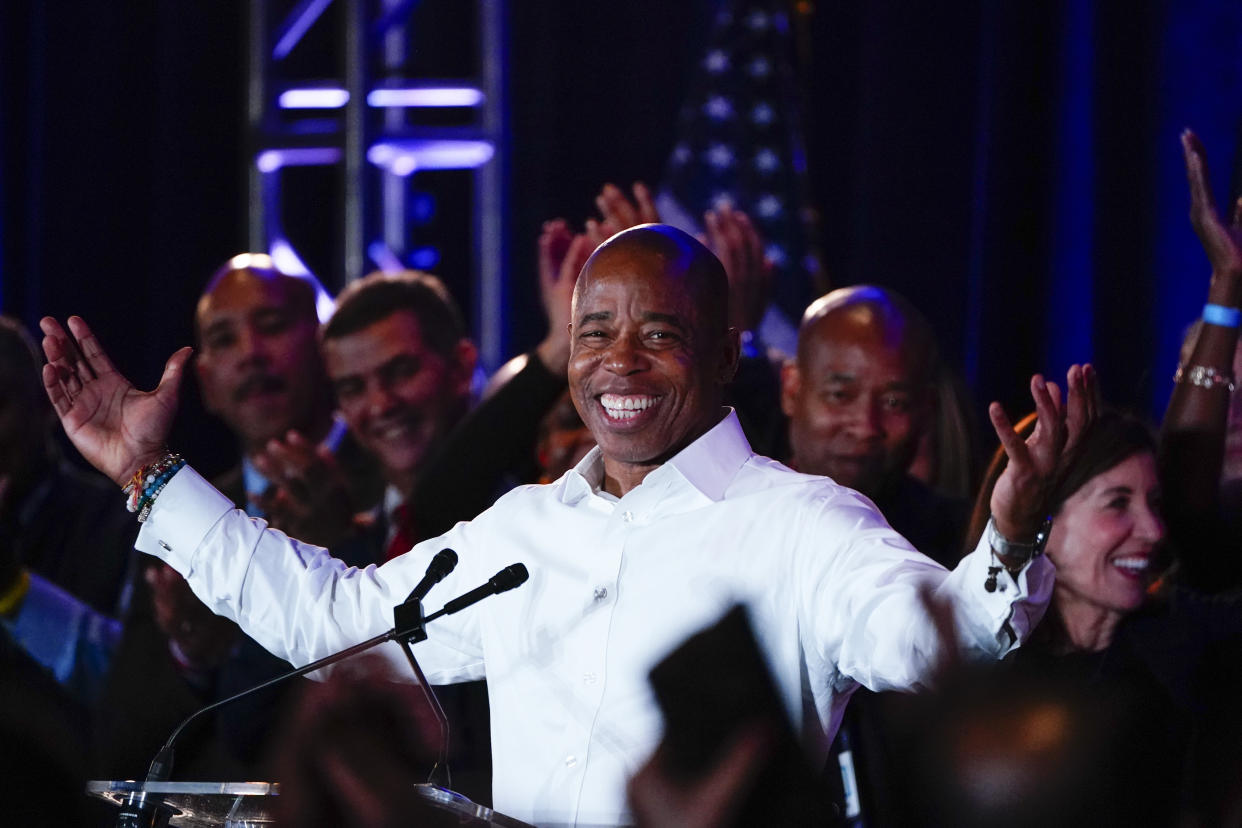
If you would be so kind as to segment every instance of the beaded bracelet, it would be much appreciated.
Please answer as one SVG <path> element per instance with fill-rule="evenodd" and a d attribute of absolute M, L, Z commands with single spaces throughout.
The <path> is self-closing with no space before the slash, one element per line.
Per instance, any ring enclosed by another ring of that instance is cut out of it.
<path fill-rule="evenodd" d="M 141 467 L 130 480 L 124 489 L 127 496 L 127 509 L 131 512 L 136 512 L 138 521 L 145 522 L 158 495 L 177 472 L 186 465 L 186 461 L 178 453 L 166 452 L 157 462 Z"/>

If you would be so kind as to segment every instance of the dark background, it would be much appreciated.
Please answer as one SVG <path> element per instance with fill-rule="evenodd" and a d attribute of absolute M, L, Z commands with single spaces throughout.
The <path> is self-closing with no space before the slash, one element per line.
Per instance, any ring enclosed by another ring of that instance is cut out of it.
<path fill-rule="evenodd" d="M 1158 418 L 1169 390 L 1181 329 L 1196 315 L 1206 293 L 1206 265 L 1185 219 L 1187 203 L 1177 132 L 1192 125 L 1206 143 L 1220 200 L 1229 192 L 1242 108 L 1242 4 L 1220 0 L 1180 2 L 873 2 L 812 3 L 799 77 L 804 97 L 809 172 L 828 274 L 835 286 L 868 280 L 896 287 L 927 312 L 982 405 L 991 398 L 1023 409 L 1026 377 L 1037 370 L 1060 374 L 1071 361 L 1095 360 L 1110 399 Z M 17 0 L 0 5 L 0 309 L 34 324 L 43 314 L 79 313 L 92 322 L 120 366 L 141 384 L 152 384 L 173 348 L 191 341 L 192 306 L 206 278 L 222 261 L 245 248 L 244 3 L 222 2 Z M 676 117 L 714 2 L 642 0 L 613 4 L 542 0 L 509 4 L 509 47 L 508 317 L 503 322 L 510 354 L 522 351 L 542 335 L 533 286 L 533 245 L 541 220 L 558 215 L 581 221 L 603 181 L 658 180 L 674 138 Z M 191 390 L 176 438 L 206 470 L 231 458 L 194 457 L 224 434 L 205 417 Z M 453 52 L 464 40 L 433 0 L 422 0 L 419 50 Z M 450 249 L 461 228 L 432 224 Z"/>

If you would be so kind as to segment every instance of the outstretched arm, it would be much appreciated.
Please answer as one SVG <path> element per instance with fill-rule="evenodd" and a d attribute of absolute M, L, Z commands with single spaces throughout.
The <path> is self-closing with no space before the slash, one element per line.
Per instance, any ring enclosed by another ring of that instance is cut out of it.
<path fill-rule="evenodd" d="M 87 461 L 123 488 L 138 469 L 157 460 L 162 456 L 178 403 L 177 395 L 191 348 L 181 348 L 169 358 L 157 388 L 150 392 L 139 391 L 117 371 L 85 321 L 75 316 L 68 319 L 69 333 L 54 318 L 46 317 L 39 322 L 44 335 L 42 344 L 48 363 L 43 370 L 44 386 L 68 437 Z"/>
<path fill-rule="evenodd" d="M 1223 457 L 1227 418 L 1231 395 L 1232 367 L 1238 339 L 1238 326 L 1214 323 L 1206 316 L 1180 369 L 1163 423 L 1161 450 L 1162 478 L 1177 484 L 1164 486 L 1168 515 L 1172 522 L 1197 519 L 1215 508 Z M 1192 131 L 1185 130 L 1181 137 L 1191 201 L 1190 220 L 1212 266 L 1207 304 L 1236 312 L 1242 304 L 1242 198 L 1232 208 L 1228 223 L 1222 218 L 1213 198 L 1202 144 Z"/>

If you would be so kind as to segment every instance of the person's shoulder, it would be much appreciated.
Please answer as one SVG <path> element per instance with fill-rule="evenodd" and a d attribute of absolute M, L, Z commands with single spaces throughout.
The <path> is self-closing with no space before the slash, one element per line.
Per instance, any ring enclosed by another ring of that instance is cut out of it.
<path fill-rule="evenodd" d="M 545 484 L 539 483 L 522 484 L 510 489 L 499 496 L 491 506 L 481 512 L 468 523 L 474 524 L 484 523 L 511 513 L 515 510 L 522 510 L 534 507 L 535 505 L 561 499 L 564 477 L 557 481 Z"/>
<path fill-rule="evenodd" d="M 874 504 L 859 492 L 837 483 L 828 477 L 799 472 L 772 458 L 755 453 L 745 464 L 730 487 L 726 497 L 767 496 L 778 502 L 805 504 L 815 503 L 828 505 L 857 506 L 874 509 Z"/>

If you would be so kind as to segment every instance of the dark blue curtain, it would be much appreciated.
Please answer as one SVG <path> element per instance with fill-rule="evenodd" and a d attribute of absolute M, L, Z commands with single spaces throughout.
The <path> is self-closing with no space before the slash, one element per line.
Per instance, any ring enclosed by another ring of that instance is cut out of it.
<path fill-rule="evenodd" d="M 1233 0 L 912 3 L 901 0 L 841 3 L 818 1 L 800 23 L 807 159 L 828 277 L 838 284 L 868 281 L 893 285 L 925 309 L 979 398 L 1025 408 L 1025 378 L 1036 370 L 1059 374 L 1070 361 L 1094 359 L 1112 400 L 1157 415 L 1166 399 L 1181 330 L 1197 313 L 1206 286 L 1206 264 L 1188 227 L 1177 131 L 1192 125 L 1207 144 L 1219 197 L 1228 196 L 1242 107 L 1242 5 Z M 244 245 L 244 2 L 18 2 L 0 3 L 0 190 L 0 309 L 34 322 L 41 313 L 90 313 L 122 363 L 151 382 L 167 353 L 189 340 L 194 298 L 211 268 Z M 686 79 L 700 57 L 712 1 L 598 4 L 553 0 L 511 4 L 510 58 L 511 126 L 509 346 L 516 353 L 542 336 L 533 271 L 533 247 L 540 221 L 559 214 L 580 221 L 602 181 L 658 180 L 669 151 Z"/>

